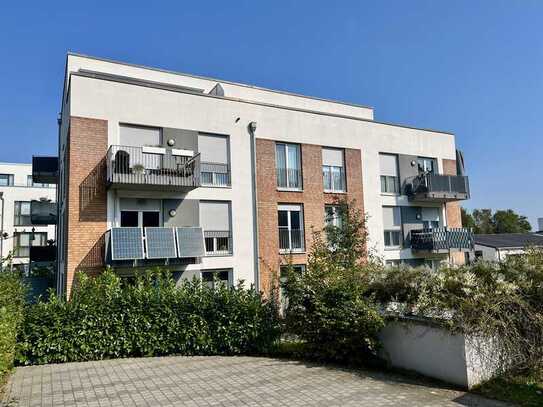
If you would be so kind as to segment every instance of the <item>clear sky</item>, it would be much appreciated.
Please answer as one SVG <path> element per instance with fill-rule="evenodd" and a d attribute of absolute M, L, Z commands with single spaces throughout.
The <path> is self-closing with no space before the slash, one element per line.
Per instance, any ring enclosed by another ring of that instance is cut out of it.
<path fill-rule="evenodd" d="M 464 151 L 473 195 L 466 207 L 511 208 L 528 216 L 533 225 L 538 216 L 543 217 L 543 178 L 541 172 L 543 147 L 543 0 L 392 1 L 280 1 L 121 1 L 111 0 L 86 2 L 40 1 L 5 1 L 0 8 L 0 161 L 29 162 L 33 154 L 56 154 L 57 123 L 66 52 L 70 51 L 168 69 L 373 106 L 377 120 L 450 131 L 456 134 L 457 146 Z"/>

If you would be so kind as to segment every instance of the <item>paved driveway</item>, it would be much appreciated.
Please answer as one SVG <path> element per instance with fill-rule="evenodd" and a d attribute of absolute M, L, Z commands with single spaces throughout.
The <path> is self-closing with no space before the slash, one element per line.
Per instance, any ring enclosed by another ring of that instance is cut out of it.
<path fill-rule="evenodd" d="M 361 371 L 352 371 L 277 359 L 245 357 L 160 357 L 63 364 L 18 368 L 9 381 L 4 398 L 5 405 L 22 406 L 203 406 L 415 406 L 501 406 L 505 405 L 460 392 L 435 387 L 395 375 Z"/>

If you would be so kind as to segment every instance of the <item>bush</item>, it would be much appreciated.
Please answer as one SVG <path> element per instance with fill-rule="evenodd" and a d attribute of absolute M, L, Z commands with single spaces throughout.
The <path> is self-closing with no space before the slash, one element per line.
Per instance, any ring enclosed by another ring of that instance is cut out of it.
<path fill-rule="evenodd" d="M 130 284 L 124 284 L 111 270 L 107 270 L 95 279 L 80 275 L 71 300 L 67 302 L 53 295 L 47 302 L 41 302 L 27 307 L 22 331 L 19 337 L 18 364 L 40 364 L 58 362 L 81 361 L 134 356 L 153 356 L 174 354 L 187 355 L 218 355 L 253 354 L 266 352 L 278 338 L 279 332 L 275 305 L 265 300 L 253 290 L 239 286 L 232 288 L 221 286 L 213 289 L 197 280 L 184 283 L 178 288 L 167 272 L 159 271 L 148 272 L 138 277 Z"/>
<path fill-rule="evenodd" d="M 326 240 L 320 232 L 313 232 L 313 243 L 306 271 L 301 274 L 294 272 L 293 267 L 288 267 L 286 278 L 282 285 L 288 301 L 285 317 L 286 330 L 305 342 L 308 356 L 326 360 L 343 362 L 360 363 L 375 355 L 378 345 L 377 334 L 384 324 L 383 320 L 367 291 L 367 275 L 372 266 L 366 256 L 366 242 L 365 221 L 356 210 L 352 209 L 354 205 L 341 201 L 340 206 L 341 227 L 329 226 L 325 228 Z"/>
<path fill-rule="evenodd" d="M 20 326 L 22 320 L 25 297 L 25 289 L 20 276 L 17 272 L 11 272 L 7 270 L 0 270 L 0 382 L 4 376 L 13 366 L 16 344 L 17 332 Z"/>
<path fill-rule="evenodd" d="M 410 269 L 404 268 L 383 268 L 371 275 L 370 292 L 384 305 L 395 303 L 393 308 L 398 312 L 432 318 L 453 332 L 460 332 L 470 335 L 492 339 L 496 339 L 497 350 L 493 355 L 504 370 L 527 371 L 540 368 L 543 364 L 543 255 L 541 251 L 531 250 L 527 256 L 509 258 L 501 263 L 480 262 L 460 267 L 442 267 L 437 272 L 427 268 Z"/>

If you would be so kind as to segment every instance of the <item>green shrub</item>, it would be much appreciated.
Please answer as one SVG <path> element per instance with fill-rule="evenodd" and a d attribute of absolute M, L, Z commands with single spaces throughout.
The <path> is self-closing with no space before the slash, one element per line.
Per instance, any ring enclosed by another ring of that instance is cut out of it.
<path fill-rule="evenodd" d="M 0 270 L 0 383 L 2 378 L 13 366 L 15 351 L 17 332 L 20 326 L 22 319 L 25 297 L 25 289 L 20 276 L 17 272 L 12 272 L 7 270 Z"/>
<path fill-rule="evenodd" d="M 19 337 L 18 364 L 31 364 L 93 360 L 134 356 L 153 356 L 173 354 L 190 355 L 218 355 L 253 354 L 266 352 L 279 337 L 279 329 L 274 302 L 265 301 L 256 291 L 239 286 L 232 288 L 221 286 L 213 289 L 197 280 L 184 283 L 178 288 L 167 272 L 155 271 L 138 276 L 132 284 L 124 284 L 112 270 L 107 270 L 95 279 L 80 275 L 71 300 L 67 302 L 53 295 L 47 302 L 41 302 L 27 307 L 22 331 Z"/>
<path fill-rule="evenodd" d="M 383 326 L 384 322 L 371 297 L 367 295 L 367 275 L 372 267 L 366 256 L 366 236 L 365 221 L 355 209 L 354 205 L 341 201 L 339 212 L 342 227 L 329 226 L 325 228 L 326 238 L 318 231 L 313 232 L 313 243 L 306 271 L 298 274 L 289 266 L 282 287 L 288 299 L 288 304 L 285 314 L 285 324 L 287 333 L 295 335 L 305 342 L 308 356 L 334 361 L 360 363 L 375 355 L 378 345 L 377 334 Z"/>

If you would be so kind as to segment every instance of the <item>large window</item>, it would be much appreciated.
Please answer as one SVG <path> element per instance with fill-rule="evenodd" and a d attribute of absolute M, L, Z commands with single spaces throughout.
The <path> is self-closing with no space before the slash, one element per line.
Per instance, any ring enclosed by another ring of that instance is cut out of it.
<path fill-rule="evenodd" d="M 222 187 L 231 185 L 230 178 L 228 136 L 208 134 L 199 134 L 198 139 L 198 149 L 201 155 L 201 181 L 203 185 L 210 186 L 217 186 Z"/>
<path fill-rule="evenodd" d="M 14 181 L 13 174 L 0 174 L 0 186 L 12 186 L 14 185 Z"/>
<path fill-rule="evenodd" d="M 423 227 L 426 229 L 436 228 L 440 227 L 440 208 L 434 207 L 423 207 L 421 211 L 422 211 L 422 217 Z"/>
<path fill-rule="evenodd" d="M 276 164 L 277 184 L 278 188 L 291 189 L 298 190 L 302 189 L 301 157 L 300 146 L 295 144 L 276 143 Z"/>
<path fill-rule="evenodd" d="M 14 201 L 14 226 L 27 226 L 31 225 L 30 206 L 30 201 Z"/>
<path fill-rule="evenodd" d="M 324 192 L 345 192 L 345 177 L 344 154 L 344 150 L 342 149 L 322 148 L 323 174 Z"/>
<path fill-rule="evenodd" d="M 43 232 L 30 233 L 26 232 L 14 232 L 13 255 L 15 257 L 30 257 L 30 246 L 45 246 L 47 243 L 47 233 Z"/>
<path fill-rule="evenodd" d="M 214 289 L 222 285 L 229 287 L 233 285 L 232 278 L 232 274 L 230 270 L 214 270 L 210 271 L 201 271 L 201 278 L 203 283 Z"/>
<path fill-rule="evenodd" d="M 280 252 L 300 252 L 304 250 L 303 210 L 301 205 L 279 205 L 278 210 L 279 245 Z"/>
<path fill-rule="evenodd" d="M 435 158 L 418 157 L 417 161 L 418 167 L 418 172 L 421 173 L 430 173 L 432 174 L 437 173 L 437 167 Z"/>
<path fill-rule="evenodd" d="M 389 154 L 379 154 L 380 164 L 380 171 L 381 193 L 392 194 L 398 194 L 399 192 L 398 162 L 398 158 L 397 155 Z"/>
<path fill-rule="evenodd" d="M 217 201 L 200 201 L 200 225 L 202 226 L 204 233 L 205 247 L 207 256 L 222 256 L 232 254 L 232 240 L 230 216 L 230 203 Z"/>
<path fill-rule="evenodd" d="M 401 233 L 401 216 L 400 207 L 386 206 L 382 208 L 383 215 L 384 235 L 384 242 L 385 248 L 390 249 L 396 249 L 401 247 L 402 240 Z"/>

